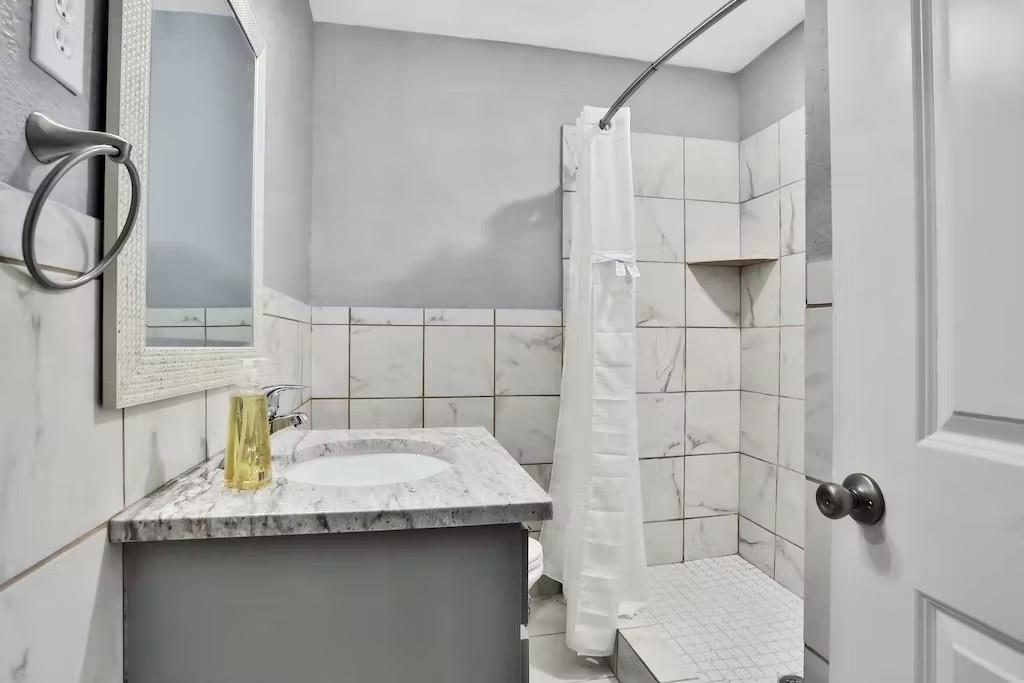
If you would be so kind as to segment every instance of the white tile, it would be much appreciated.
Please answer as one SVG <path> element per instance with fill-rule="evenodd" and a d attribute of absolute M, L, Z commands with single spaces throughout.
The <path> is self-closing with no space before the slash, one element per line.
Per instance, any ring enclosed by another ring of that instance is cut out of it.
<path fill-rule="evenodd" d="M 424 325 L 424 310 L 419 308 L 383 308 L 365 307 L 361 308 L 353 307 L 350 311 L 350 321 L 352 325 Z"/>
<path fill-rule="evenodd" d="M 494 398 L 487 397 L 451 398 L 427 398 L 424 403 L 424 426 L 429 428 L 440 427 L 484 427 L 493 433 L 494 427 Z"/>
<path fill-rule="evenodd" d="M 778 328 L 743 328 L 741 332 L 741 345 L 742 351 L 741 366 L 741 389 L 748 391 L 777 395 L 779 387 L 779 374 L 780 334 Z"/>
<path fill-rule="evenodd" d="M 311 313 L 312 323 L 315 325 L 349 325 L 350 307 L 322 306 L 312 307 Z"/>
<path fill-rule="evenodd" d="M 802 597 L 804 593 L 804 550 L 779 537 L 776 546 L 775 575 L 776 581 L 797 595 Z"/>
<path fill-rule="evenodd" d="M 494 393 L 495 352 L 494 327 L 442 327 L 426 327 L 424 331 L 424 395 L 436 397 L 461 396 L 488 396 Z"/>
<path fill-rule="evenodd" d="M 245 326 L 252 326 L 253 321 L 252 308 L 249 306 L 241 307 L 214 307 L 206 308 L 205 313 L 206 326 L 222 326 L 226 327 Z"/>
<path fill-rule="evenodd" d="M 458 326 L 462 325 L 475 326 L 488 326 L 494 324 L 494 309 L 444 309 L 428 308 L 425 312 L 425 324 L 429 326 L 434 325 L 443 326 L 447 325 Z"/>
<path fill-rule="evenodd" d="M 684 466 L 684 457 L 641 460 L 640 471 L 643 516 L 644 522 L 678 519 L 683 518 Z"/>
<path fill-rule="evenodd" d="M 525 464 L 552 463 L 559 405 L 559 397 L 513 396 L 515 397 L 496 397 L 495 402 L 495 436 L 501 445 L 519 462 Z"/>
<path fill-rule="evenodd" d="M 501 326 L 550 326 L 559 327 L 562 323 L 562 311 L 547 309 L 495 309 L 495 324 Z"/>
<path fill-rule="evenodd" d="M 693 663 L 672 640 L 667 630 L 659 625 L 620 629 L 620 649 L 632 652 L 642 663 L 640 664 L 653 679 L 641 678 L 639 682 L 619 673 L 620 680 L 630 683 L 640 683 L 649 680 L 653 683 L 673 681 L 700 680 Z"/>
<path fill-rule="evenodd" d="M 205 327 L 146 327 L 146 345 L 157 347 L 197 347 L 205 345 Z"/>
<path fill-rule="evenodd" d="M 686 394 L 686 439 L 685 448 L 687 455 L 714 453 L 728 453 L 738 451 L 740 418 L 739 409 L 739 392 L 730 391 L 726 392 L 691 392 Z"/>
<path fill-rule="evenodd" d="M 832 308 L 814 308 L 807 311 L 806 344 L 805 469 L 809 476 L 825 481 L 832 481 L 833 403 L 832 331 Z"/>
<path fill-rule="evenodd" d="M 739 144 L 731 141 L 694 138 L 686 138 L 684 142 L 685 164 L 685 195 L 687 199 L 704 200 L 724 202 L 737 202 L 739 194 Z"/>
<path fill-rule="evenodd" d="M 528 626 L 528 635 L 532 637 L 564 633 L 566 625 L 566 607 L 564 595 L 557 595 L 541 599 L 533 600 L 530 606 Z"/>
<path fill-rule="evenodd" d="M 741 267 L 741 307 L 741 326 L 746 327 L 766 327 L 779 326 L 781 319 L 781 269 L 778 261 Z"/>
<path fill-rule="evenodd" d="M 685 517 L 690 518 L 695 517 L 716 516 L 738 512 L 739 472 L 739 455 L 735 453 L 686 456 L 685 505 Z"/>
<path fill-rule="evenodd" d="M 805 565 L 805 640 L 809 646 L 827 656 L 829 653 L 831 616 L 830 601 L 830 576 L 832 531 L 834 522 L 819 513 L 814 502 L 817 483 L 807 479 L 805 486 L 805 530 L 806 542 Z"/>
<path fill-rule="evenodd" d="M 640 273 L 636 286 L 636 323 L 641 326 L 660 327 L 683 327 L 685 320 L 685 298 L 684 294 L 686 265 L 680 263 L 640 263 L 639 267 Z"/>
<path fill-rule="evenodd" d="M 262 297 L 262 314 L 266 316 L 273 316 L 307 323 L 311 323 L 311 307 L 307 304 L 303 303 L 292 297 L 264 285 L 261 293 Z"/>
<path fill-rule="evenodd" d="M 806 279 L 807 301 L 809 305 L 819 305 L 832 304 L 832 261 L 830 257 L 826 260 L 808 261 L 806 265 Z"/>
<path fill-rule="evenodd" d="M 805 469 L 804 460 L 804 414 L 805 408 L 803 400 L 784 397 L 779 399 L 779 465 L 802 473 Z"/>
<path fill-rule="evenodd" d="M 731 555 L 738 553 L 738 519 L 736 515 L 695 518 L 685 520 L 684 558 L 686 562 L 710 558 Z"/>
<path fill-rule="evenodd" d="M 350 344 L 350 390 L 352 398 L 385 397 L 416 397 L 422 395 L 423 363 L 423 327 L 375 326 L 352 326 Z"/>
<path fill-rule="evenodd" d="M 205 342 L 207 347 L 251 347 L 255 346 L 253 339 L 254 328 L 251 326 L 209 326 L 205 328 Z"/>
<path fill-rule="evenodd" d="M 186 308 L 178 307 L 146 307 L 146 324 L 150 327 L 202 327 L 206 324 L 205 319 L 206 309 L 199 307 Z"/>
<path fill-rule="evenodd" d="M 806 251 L 806 212 L 805 181 L 800 181 L 780 188 L 781 238 L 781 253 L 784 255 Z"/>
<path fill-rule="evenodd" d="M 226 451 L 228 429 L 228 418 L 230 410 L 229 400 L 235 387 L 223 387 L 223 388 L 206 391 L 206 413 L 205 417 L 206 431 L 207 457 L 212 458 Z"/>
<path fill-rule="evenodd" d="M 206 395 L 202 392 L 127 408 L 124 417 L 124 472 L 125 504 L 131 504 L 161 486 L 167 481 L 205 460 L 207 456 L 206 427 Z"/>
<path fill-rule="evenodd" d="M 651 566 L 683 562 L 684 528 L 684 521 L 647 522 L 643 526 L 644 540 L 647 565 Z"/>
<path fill-rule="evenodd" d="M 779 164 L 779 125 L 775 123 L 740 142 L 739 148 L 740 166 L 740 200 L 744 201 L 777 189 L 780 185 Z"/>
<path fill-rule="evenodd" d="M 603 678 L 612 678 L 612 673 L 603 658 L 594 658 L 580 657 L 566 646 L 564 633 L 532 637 L 529 642 L 530 666 L 529 679 L 530 683 L 565 683 L 569 681 L 588 681 Z"/>
<path fill-rule="evenodd" d="M 308 359 L 311 353 L 311 326 L 307 323 L 301 323 L 294 320 L 264 315 L 262 321 L 257 349 L 266 361 L 261 368 L 261 381 L 265 384 L 298 384 L 307 385 L 312 382 L 308 369 L 310 363 Z M 282 410 L 293 410 L 310 397 L 309 390 L 301 392 L 288 392 L 282 396 L 281 405 Z"/>
<path fill-rule="evenodd" d="M 685 254 L 684 209 L 685 203 L 679 200 L 648 197 L 637 197 L 634 201 L 635 229 L 638 261 L 683 262 Z"/>
<path fill-rule="evenodd" d="M 0 448 L 0 465 L 3 493 L 0 497 L 0 579 L 1 583 L 105 521 L 123 507 L 122 468 L 122 412 L 98 407 L 100 391 L 97 365 L 99 337 L 98 291 L 95 283 L 57 294 L 44 293 L 15 267 L 4 265 L 0 267 L 0 315 L 5 329 L 0 336 L 0 386 L 6 387 L 0 420 L 4 448 Z"/>
<path fill-rule="evenodd" d="M 319 430 L 349 429 L 349 402 L 345 399 L 313 399 L 311 409 L 312 428 Z"/>
<path fill-rule="evenodd" d="M 805 290 L 805 253 L 800 253 L 782 257 L 781 262 L 781 324 L 785 326 L 804 325 L 806 303 Z"/>
<path fill-rule="evenodd" d="M 684 360 L 685 338 L 684 329 L 658 328 L 641 328 L 636 331 L 637 358 L 636 363 L 637 391 L 643 393 L 662 393 L 682 391 L 684 387 Z"/>
<path fill-rule="evenodd" d="M 741 395 L 741 414 L 740 451 L 746 454 L 770 462 L 777 462 L 778 454 L 779 397 L 743 391 Z"/>
<path fill-rule="evenodd" d="M 780 380 L 779 395 L 795 398 L 804 398 L 804 339 L 805 331 L 803 327 L 782 327 L 780 337 Z"/>
<path fill-rule="evenodd" d="M 556 395 L 560 393 L 562 348 L 562 332 L 560 328 L 544 327 L 500 327 L 495 329 L 495 392 L 499 395 Z"/>
<path fill-rule="evenodd" d="M 403 399 L 354 399 L 349 402 L 350 429 L 407 428 L 423 427 L 423 400 L 418 398 L 405 398 Z"/>
<path fill-rule="evenodd" d="M 571 249 L 572 237 L 578 212 L 578 208 L 579 194 L 575 192 L 562 192 L 562 259 L 569 258 L 571 254 Z"/>
<path fill-rule="evenodd" d="M 107 544 L 105 528 L 99 530 L 8 587 L 0 595 L 0 661 L 5 681 L 31 683 L 71 682 L 94 683 L 123 680 L 123 644 L 121 546 Z"/>
<path fill-rule="evenodd" d="M 740 516 L 739 523 L 739 555 L 763 571 L 769 576 L 774 576 L 775 544 L 776 538 L 774 534 L 762 528 L 745 518 Z"/>
<path fill-rule="evenodd" d="M 577 130 L 575 125 L 564 125 L 561 130 L 562 134 L 561 139 L 562 189 L 566 191 L 576 191 L 576 176 L 578 168 L 577 155 Z"/>
<path fill-rule="evenodd" d="M 776 190 L 754 199 L 745 202 L 740 205 L 740 255 L 747 258 L 778 258 L 780 254 L 781 224 L 780 193 Z"/>
<path fill-rule="evenodd" d="M 686 332 L 686 391 L 705 391 L 732 390 L 740 388 L 740 329 L 688 328 Z"/>
<path fill-rule="evenodd" d="M 781 185 L 786 185 L 805 178 L 805 111 L 802 107 L 782 118 L 779 122 L 779 181 Z"/>
<path fill-rule="evenodd" d="M 707 327 L 738 327 L 740 323 L 740 268 L 725 266 L 687 266 L 686 289 L 686 326 Z"/>
<path fill-rule="evenodd" d="M 314 325 L 312 329 L 312 394 L 314 398 L 343 398 L 349 396 L 349 327 L 345 325 Z"/>
<path fill-rule="evenodd" d="M 682 199 L 684 188 L 683 161 L 683 139 L 673 136 L 638 133 L 633 132 L 630 137 L 633 171 L 634 194 L 638 196 Z"/>
<path fill-rule="evenodd" d="M 534 480 L 538 485 L 546 491 L 549 489 L 551 476 L 552 464 L 527 464 L 522 466 L 523 470 L 527 472 Z"/>
<path fill-rule="evenodd" d="M 637 400 L 638 443 L 640 458 L 659 458 L 684 454 L 685 417 L 685 394 L 639 394 Z"/>
<path fill-rule="evenodd" d="M 740 207 L 736 204 L 687 200 L 685 204 L 685 254 L 687 261 L 725 260 L 737 258 L 740 254 Z"/>
<path fill-rule="evenodd" d="M 101 241 L 101 221 L 78 211 L 63 206 L 51 200 L 44 203 L 37 226 L 35 245 L 37 259 L 40 264 L 83 272 L 95 264 L 98 245 Z M 31 193 L 0 182 L 0 214 L 5 225 L 17 226 L 17 229 L 0 230 L 0 256 L 22 261 L 21 228 L 32 197 Z"/>
<path fill-rule="evenodd" d="M 777 476 L 777 467 L 752 457 L 740 454 L 740 514 L 770 531 L 775 531 Z"/>
<path fill-rule="evenodd" d="M 804 475 L 780 467 L 778 471 L 777 512 L 776 517 L 776 533 L 801 548 L 805 546 L 805 480 Z"/>

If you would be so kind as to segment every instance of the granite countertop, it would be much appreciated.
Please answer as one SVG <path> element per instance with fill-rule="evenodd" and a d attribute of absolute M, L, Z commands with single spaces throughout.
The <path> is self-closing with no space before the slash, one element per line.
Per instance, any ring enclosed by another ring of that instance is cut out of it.
<path fill-rule="evenodd" d="M 485 429 L 477 428 L 282 431 L 273 437 L 273 483 L 255 492 L 228 490 L 223 485 L 222 457 L 214 458 L 173 480 L 115 516 L 109 523 L 109 539 L 116 543 L 152 541 L 296 535 L 505 524 L 548 519 L 552 516 L 552 500 Z M 436 475 L 409 482 L 366 487 L 337 487 L 288 482 L 287 466 L 315 457 L 352 452 L 356 442 L 370 440 L 381 450 L 428 452 L 453 464 Z"/>

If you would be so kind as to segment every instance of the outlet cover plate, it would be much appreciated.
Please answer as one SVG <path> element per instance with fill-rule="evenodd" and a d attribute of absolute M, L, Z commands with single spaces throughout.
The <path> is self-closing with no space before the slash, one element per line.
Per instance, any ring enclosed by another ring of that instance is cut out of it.
<path fill-rule="evenodd" d="M 34 0 L 33 5 L 31 60 L 76 95 L 82 94 L 84 82 L 85 5 L 88 0 Z"/>

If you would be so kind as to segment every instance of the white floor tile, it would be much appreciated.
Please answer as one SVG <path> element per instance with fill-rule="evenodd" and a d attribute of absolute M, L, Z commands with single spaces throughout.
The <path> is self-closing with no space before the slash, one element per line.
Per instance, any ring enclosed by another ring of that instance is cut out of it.
<path fill-rule="evenodd" d="M 566 646 L 564 634 L 544 635 L 530 638 L 530 683 L 563 683 L 610 679 L 614 676 L 604 659 L 580 657 Z"/>

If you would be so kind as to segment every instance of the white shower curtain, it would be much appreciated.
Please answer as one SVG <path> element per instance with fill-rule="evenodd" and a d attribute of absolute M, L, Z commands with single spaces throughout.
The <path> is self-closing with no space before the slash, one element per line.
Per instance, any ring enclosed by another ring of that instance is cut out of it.
<path fill-rule="evenodd" d="M 550 491 L 554 504 L 554 517 L 542 529 L 546 575 L 562 582 L 567 603 L 566 644 L 581 655 L 602 656 L 612 653 L 618 616 L 635 614 L 644 598 L 644 558 L 637 441 L 635 359 L 635 291 L 637 275 L 633 205 L 629 109 L 621 109 L 606 132 L 598 127 L 605 110 L 586 106 L 577 122 L 577 207 L 571 233 L 570 278 L 567 299 L 563 304 L 567 318 L 560 409 Z"/>

